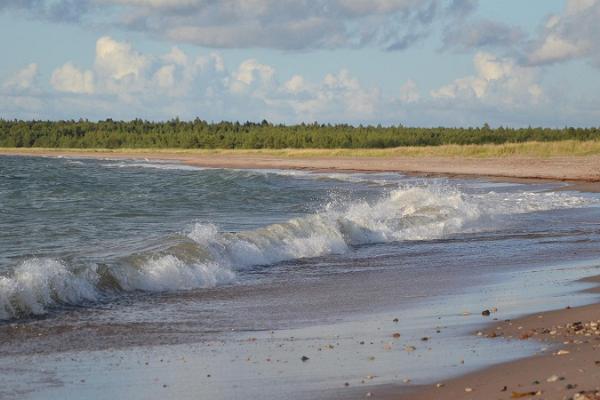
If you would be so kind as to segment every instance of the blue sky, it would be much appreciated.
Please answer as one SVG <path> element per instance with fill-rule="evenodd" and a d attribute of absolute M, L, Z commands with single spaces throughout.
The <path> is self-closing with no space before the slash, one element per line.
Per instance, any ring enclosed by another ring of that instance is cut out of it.
<path fill-rule="evenodd" d="M 355 124 L 397 124 L 427 126 L 462 126 L 489 123 L 496 126 L 600 126 L 600 4 L 598 0 L 286 0 L 3 0 L 0 4 L 0 43 L 4 56 L 0 61 L 0 118 L 71 119 L 191 119 L 197 117 L 211 121 L 226 120 L 268 120 L 285 123 L 310 122 L 345 122 Z"/>

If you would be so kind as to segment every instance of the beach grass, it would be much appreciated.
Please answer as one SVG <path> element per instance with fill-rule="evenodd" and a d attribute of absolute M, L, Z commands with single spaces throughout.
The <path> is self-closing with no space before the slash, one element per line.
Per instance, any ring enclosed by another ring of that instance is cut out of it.
<path fill-rule="evenodd" d="M 345 148 L 331 149 L 208 149 L 146 148 L 88 149 L 50 148 L 0 148 L 0 152 L 4 154 L 36 154 L 71 153 L 84 154 L 105 153 L 141 155 L 146 154 L 161 154 L 209 156 L 247 155 L 251 156 L 261 155 L 288 158 L 356 157 L 444 157 L 475 158 L 535 157 L 539 158 L 573 156 L 585 156 L 600 155 L 600 141 L 569 141 L 535 142 L 473 145 L 449 145 L 402 147 L 379 149 L 349 149 Z"/>

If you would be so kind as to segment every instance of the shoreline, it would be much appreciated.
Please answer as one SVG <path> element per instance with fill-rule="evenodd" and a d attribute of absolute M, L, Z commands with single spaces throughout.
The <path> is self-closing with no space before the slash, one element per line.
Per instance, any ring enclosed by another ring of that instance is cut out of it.
<path fill-rule="evenodd" d="M 476 334 L 490 340 L 519 340 L 536 341 L 540 346 L 540 350 L 537 354 L 513 361 L 496 365 L 443 382 L 415 387 L 406 392 L 395 392 L 390 388 L 382 388 L 382 394 L 379 398 L 403 400 L 456 399 L 493 399 L 530 398 L 587 400 L 600 399 L 600 303 L 593 304 L 572 308 L 568 305 L 561 309 L 528 315 L 514 320 L 508 320 L 496 323 Z M 585 280 L 599 283 L 600 275 Z M 598 288 L 592 290 L 597 292 Z"/>
<path fill-rule="evenodd" d="M 496 181 L 519 183 L 529 183 L 560 182 L 568 184 L 563 190 L 574 190 L 588 192 L 600 192 L 600 155 L 576 156 L 554 156 L 545 158 L 537 156 L 508 155 L 503 157 L 471 157 L 449 156 L 444 157 L 423 155 L 411 156 L 378 156 L 370 157 L 328 156 L 303 156 L 303 151 L 293 152 L 289 155 L 279 156 L 268 152 L 234 151 L 217 152 L 205 151 L 200 152 L 168 150 L 128 150 L 124 151 L 41 149 L 0 149 L 0 156 L 63 157 L 73 157 L 97 159 L 109 158 L 114 159 L 148 160 L 178 162 L 192 166 L 208 168 L 257 169 L 278 169 L 301 170 L 319 172 L 368 173 L 396 172 L 414 176 L 474 179 L 480 178 Z"/>
<path fill-rule="evenodd" d="M 600 390 L 600 302 L 589 305 L 537 313 L 510 321 L 493 322 L 481 331 L 481 336 L 487 336 L 489 340 L 519 340 L 536 341 L 548 350 L 518 360 L 492 366 L 455 378 L 440 382 L 440 388 L 435 384 L 410 387 L 395 385 L 375 386 L 370 389 L 374 398 L 409 400 L 450 399 L 500 399 L 523 398 L 566 399 L 580 400 L 600 399 L 600 395 L 574 397 L 581 391 L 595 392 Z M 0 155 L 13 155 L 47 157 L 69 156 L 93 158 L 147 159 L 180 162 L 190 165 L 215 168 L 264 169 L 294 169 L 314 171 L 357 172 L 399 172 L 423 176 L 443 176 L 451 178 L 477 178 L 516 183 L 563 182 L 570 184 L 558 190 L 600 191 L 600 172 L 594 175 L 578 175 L 590 168 L 600 171 L 600 158 L 594 157 L 569 157 L 547 159 L 514 157 L 488 159 L 434 158 L 425 157 L 399 158 L 322 158 L 288 159 L 265 155 L 257 156 L 224 156 L 220 155 L 184 156 L 167 153 L 115 153 L 63 152 L 5 153 L 0 150 Z M 556 178 L 551 174 L 531 176 L 541 167 L 557 169 L 565 177 Z M 513 175 L 497 174 L 491 175 L 484 172 L 496 165 Z M 571 165 L 573 170 L 561 170 L 561 165 Z M 600 284 L 600 275 L 588 280 Z M 486 164 L 486 168 L 476 169 L 477 162 Z M 401 169 L 405 165 L 413 166 L 414 170 Z M 509 169 L 516 162 L 521 169 Z M 362 391 L 355 398 L 363 398 L 366 392 Z M 449 167 L 444 171 L 437 170 L 444 166 Z M 598 329 L 592 329 L 592 323 L 597 324 Z M 342 168 L 353 165 L 357 168 Z M 577 162 L 581 168 L 572 165 Z M 586 160 L 593 161 L 587 165 Z"/>
<path fill-rule="evenodd" d="M 563 308 L 529 314 L 513 319 L 489 321 L 482 329 L 472 332 L 472 337 L 482 337 L 486 340 L 525 341 L 532 341 L 540 345 L 536 353 L 514 360 L 493 365 L 451 378 L 427 384 L 414 385 L 397 383 L 370 387 L 368 393 L 363 389 L 354 391 L 349 397 L 331 396 L 332 399 L 350 398 L 358 399 L 366 397 L 388 400 L 432 400 L 495 399 L 499 400 L 521 398 L 527 399 L 600 400 L 600 303 L 597 299 L 594 303 L 573 307 L 566 304 Z M 592 283 L 596 285 L 580 292 L 600 294 L 600 274 L 572 281 Z"/>

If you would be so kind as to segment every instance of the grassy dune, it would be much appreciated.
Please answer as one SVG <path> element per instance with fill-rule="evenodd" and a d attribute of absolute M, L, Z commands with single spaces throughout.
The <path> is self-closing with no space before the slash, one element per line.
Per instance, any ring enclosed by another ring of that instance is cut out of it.
<path fill-rule="evenodd" d="M 262 155 L 289 158 L 346 157 L 466 157 L 475 158 L 518 157 L 540 157 L 583 156 L 600 155 L 600 141 L 558 141 L 554 142 L 529 142 L 519 143 L 472 145 L 449 145 L 414 147 L 401 147 L 382 149 L 266 149 L 248 150 L 238 149 L 234 150 L 226 149 L 122 149 L 73 149 L 51 148 L 0 148 L 0 153 L 7 154 L 59 154 L 72 153 L 85 154 L 104 153 L 125 155 L 166 154 L 185 156 L 208 156 L 212 155 L 217 156 L 235 155 L 240 156 L 258 156 Z"/>

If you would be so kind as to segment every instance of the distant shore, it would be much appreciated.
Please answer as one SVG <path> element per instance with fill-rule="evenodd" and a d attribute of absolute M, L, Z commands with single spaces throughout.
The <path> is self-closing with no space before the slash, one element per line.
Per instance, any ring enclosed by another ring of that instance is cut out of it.
<path fill-rule="evenodd" d="M 580 147 L 572 152 L 579 155 L 568 155 L 569 146 L 580 146 L 580 143 L 549 143 L 502 145 L 415 147 L 377 150 L 368 149 L 312 150 L 297 149 L 275 150 L 174 150 L 133 149 L 129 150 L 83 149 L 0 148 L 0 155 L 10 155 L 56 157 L 76 157 L 161 160 L 181 162 L 189 165 L 211 168 L 259 169 L 288 169 L 347 172 L 394 172 L 430 176 L 467 177 L 483 177 L 491 179 L 530 182 L 538 180 L 560 181 L 570 183 L 569 189 L 600 192 L 600 154 L 582 152 Z"/>

